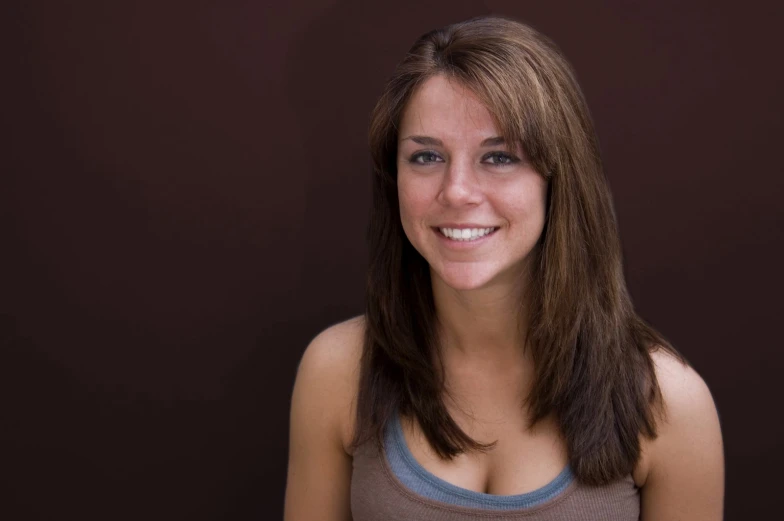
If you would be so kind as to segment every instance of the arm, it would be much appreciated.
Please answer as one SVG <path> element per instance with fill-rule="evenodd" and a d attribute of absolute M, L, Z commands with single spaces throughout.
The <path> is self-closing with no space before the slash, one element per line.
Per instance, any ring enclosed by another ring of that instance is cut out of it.
<path fill-rule="evenodd" d="M 646 446 L 647 474 L 641 492 L 641 521 L 648 521 L 720 521 L 723 517 L 724 473 L 723 447 L 717 411 L 710 393 L 705 383 L 696 372 L 662 351 L 652 354 L 657 368 L 657 376 L 664 400 L 664 417 L 658 423 L 659 436 L 654 440 L 648 441 Z"/>
<path fill-rule="evenodd" d="M 329 328 L 314 339 L 306 350 L 300 363 L 292 397 L 288 470 L 284 510 L 284 521 L 307 521 L 311 520 L 338 521 L 350 520 L 350 484 L 352 460 L 346 449 L 350 440 L 353 407 L 352 403 L 356 388 L 359 353 L 361 349 L 361 334 L 357 321 L 349 321 Z"/>

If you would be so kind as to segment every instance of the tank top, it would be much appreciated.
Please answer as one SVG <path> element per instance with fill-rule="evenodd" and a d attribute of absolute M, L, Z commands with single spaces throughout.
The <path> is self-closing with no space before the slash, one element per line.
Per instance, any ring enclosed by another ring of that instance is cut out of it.
<path fill-rule="evenodd" d="M 568 467 L 547 485 L 531 492 L 512 496 L 503 496 L 480 493 L 452 485 L 429 472 L 415 460 L 406 445 L 398 417 L 393 416 L 386 429 L 381 449 L 373 442 L 365 443 L 354 451 L 351 484 L 351 508 L 353 521 L 393 521 L 442 520 L 469 521 L 494 519 L 536 521 L 598 520 L 609 521 L 637 521 L 639 517 L 639 491 L 631 476 L 602 487 L 582 485 L 576 480 Z"/>

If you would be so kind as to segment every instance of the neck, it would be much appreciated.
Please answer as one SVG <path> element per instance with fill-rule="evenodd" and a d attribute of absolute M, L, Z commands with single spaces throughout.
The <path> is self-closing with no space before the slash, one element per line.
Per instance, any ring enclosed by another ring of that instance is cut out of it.
<path fill-rule="evenodd" d="M 433 273 L 432 278 L 433 293 L 436 312 L 438 318 L 443 356 L 447 358 L 504 364 L 521 362 L 527 335 L 527 327 L 522 308 L 525 304 L 523 283 L 490 286 L 478 289 L 463 291 L 450 288 Z"/>
<path fill-rule="evenodd" d="M 440 348 L 440 367 L 444 372 L 445 395 L 455 414 L 468 411 L 469 417 L 475 419 L 482 409 L 487 411 L 523 406 L 534 378 L 532 352 L 525 348 L 528 330 L 523 307 L 525 291 L 522 283 L 498 285 L 467 291 L 454 290 L 431 273 L 435 308 L 438 321 Z"/>

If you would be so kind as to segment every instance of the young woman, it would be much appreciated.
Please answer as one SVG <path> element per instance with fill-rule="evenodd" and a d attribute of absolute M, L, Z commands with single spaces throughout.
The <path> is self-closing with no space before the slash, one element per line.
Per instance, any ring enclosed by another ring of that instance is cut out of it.
<path fill-rule="evenodd" d="M 720 520 L 723 507 L 723 452 L 717 412 L 706 385 L 673 348 L 635 313 L 625 285 L 617 226 L 591 118 L 571 68 L 553 44 L 528 26 L 506 19 L 490 17 L 470 20 L 422 35 L 398 67 L 371 116 L 370 143 L 375 166 L 373 211 L 370 226 L 370 258 L 366 314 L 329 328 L 312 341 L 301 360 L 292 400 L 290 454 L 285 510 L 286 520 L 487 519 Z"/>

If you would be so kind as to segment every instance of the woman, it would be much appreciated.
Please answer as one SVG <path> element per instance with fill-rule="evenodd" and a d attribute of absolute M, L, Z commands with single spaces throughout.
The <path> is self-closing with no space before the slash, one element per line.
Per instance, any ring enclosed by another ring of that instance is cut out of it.
<path fill-rule="evenodd" d="M 455 519 L 569 519 L 718 520 L 723 516 L 723 446 L 716 411 L 707 386 L 664 339 L 635 314 L 625 285 L 617 227 L 592 122 L 572 70 L 553 44 L 529 27 L 510 20 L 492 17 L 470 20 L 421 36 L 397 69 L 372 114 L 370 140 L 375 168 L 366 315 L 331 327 L 314 339 L 301 360 L 292 400 L 290 454 L 285 510 L 286 520 Z"/>

